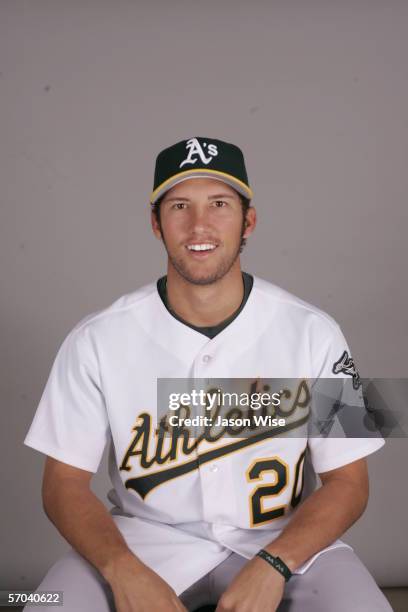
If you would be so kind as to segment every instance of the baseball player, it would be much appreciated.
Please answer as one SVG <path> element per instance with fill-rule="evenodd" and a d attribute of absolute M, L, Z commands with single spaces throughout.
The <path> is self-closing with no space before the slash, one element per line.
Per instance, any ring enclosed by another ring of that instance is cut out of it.
<path fill-rule="evenodd" d="M 193 610 L 211 603 L 217 611 L 382 612 L 392 610 L 369 573 L 350 547 L 338 539 L 364 512 L 368 497 L 368 477 L 365 457 L 383 446 L 383 439 L 317 437 L 258 433 L 223 425 L 219 436 L 209 427 L 194 431 L 183 427 L 171 435 L 159 413 L 158 391 L 161 380 L 188 385 L 188 381 L 259 381 L 278 378 L 352 380 L 357 402 L 361 402 L 361 385 L 349 348 L 338 325 L 331 316 L 269 282 L 241 270 L 240 253 L 257 224 L 243 154 L 237 146 L 217 139 L 193 137 L 166 148 L 157 157 L 151 199 L 151 222 L 154 235 L 163 243 L 168 257 L 167 274 L 80 321 L 66 337 L 59 350 L 25 443 L 46 455 L 42 493 L 45 512 L 72 548 L 50 568 L 38 591 L 62 590 L 65 611 L 170 612 Z M 108 496 L 112 506 L 109 512 L 91 491 L 90 482 L 109 443 L 109 471 L 113 487 Z M 300 401 L 291 410 L 289 431 L 303 424 Z M 316 489 L 316 473 L 323 485 Z"/>

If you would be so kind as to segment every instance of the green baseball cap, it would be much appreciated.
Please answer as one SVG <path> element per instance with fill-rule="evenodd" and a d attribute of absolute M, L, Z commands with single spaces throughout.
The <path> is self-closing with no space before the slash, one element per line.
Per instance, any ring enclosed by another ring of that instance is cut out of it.
<path fill-rule="evenodd" d="M 253 192 L 249 185 L 243 154 L 240 148 L 233 144 L 216 139 L 201 137 L 194 137 L 181 141 L 161 151 L 156 159 L 153 191 L 150 197 L 150 204 L 155 204 L 160 197 L 175 185 L 185 180 L 193 178 L 213 178 L 224 182 L 248 199 L 253 198 Z"/>

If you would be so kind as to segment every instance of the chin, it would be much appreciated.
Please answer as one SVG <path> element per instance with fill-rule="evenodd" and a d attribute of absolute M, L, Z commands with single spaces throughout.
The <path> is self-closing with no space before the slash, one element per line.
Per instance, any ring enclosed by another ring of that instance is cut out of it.
<path fill-rule="evenodd" d="M 208 285 L 213 283 L 220 279 L 222 275 L 217 274 L 217 271 L 210 272 L 212 271 L 197 273 L 192 272 L 194 271 L 182 270 L 178 270 L 182 277 L 189 282 L 196 285 Z"/>
<path fill-rule="evenodd" d="M 192 284 L 202 286 L 211 284 L 222 278 L 225 272 L 217 267 L 210 266 L 206 269 L 196 269 L 199 267 L 180 265 L 180 262 L 173 262 L 172 263 L 175 270 L 183 279 Z"/>
<path fill-rule="evenodd" d="M 177 258 L 169 257 L 172 265 L 178 274 L 188 282 L 195 285 L 199 285 L 203 286 L 212 284 L 221 279 L 229 272 L 237 258 L 238 254 L 234 257 L 228 258 L 222 261 L 204 262 L 198 262 L 194 263 L 185 261 L 184 258 Z"/>

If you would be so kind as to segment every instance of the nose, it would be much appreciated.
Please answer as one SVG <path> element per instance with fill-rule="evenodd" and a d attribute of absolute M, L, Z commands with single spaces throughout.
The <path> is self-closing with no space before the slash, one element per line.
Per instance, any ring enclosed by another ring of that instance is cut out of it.
<path fill-rule="evenodd" d="M 190 231 L 197 234 L 204 233 L 210 225 L 210 218 L 207 207 L 200 207 L 192 207 L 191 212 L 189 219 Z"/>

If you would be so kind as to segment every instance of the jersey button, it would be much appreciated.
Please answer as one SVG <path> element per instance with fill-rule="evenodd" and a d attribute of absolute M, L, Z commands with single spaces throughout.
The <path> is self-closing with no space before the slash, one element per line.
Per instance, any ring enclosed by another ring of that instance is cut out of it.
<path fill-rule="evenodd" d="M 216 473 L 218 470 L 218 466 L 214 465 L 211 465 L 210 467 L 210 471 L 214 473 Z"/>
<path fill-rule="evenodd" d="M 211 361 L 212 357 L 212 356 L 208 354 L 204 354 L 202 358 L 203 362 L 207 363 Z"/>

